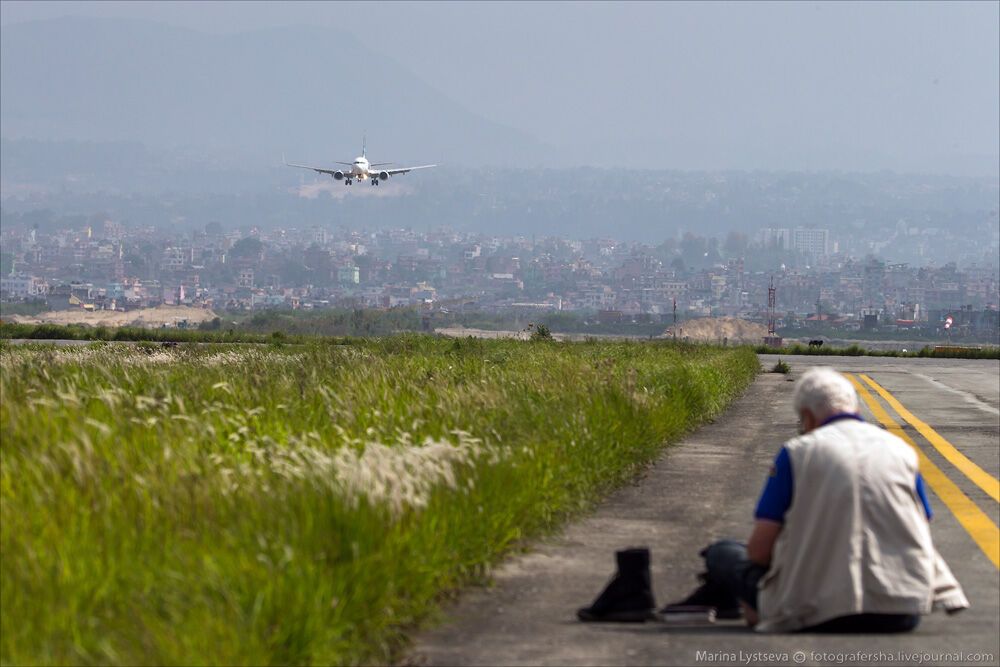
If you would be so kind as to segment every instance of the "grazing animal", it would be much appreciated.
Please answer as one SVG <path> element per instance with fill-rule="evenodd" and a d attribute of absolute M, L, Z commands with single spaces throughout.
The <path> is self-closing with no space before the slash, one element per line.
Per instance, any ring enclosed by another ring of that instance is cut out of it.
<path fill-rule="evenodd" d="M 824 341 L 819 339 L 813 339 L 808 342 L 809 347 L 821 347 L 824 343 Z"/>

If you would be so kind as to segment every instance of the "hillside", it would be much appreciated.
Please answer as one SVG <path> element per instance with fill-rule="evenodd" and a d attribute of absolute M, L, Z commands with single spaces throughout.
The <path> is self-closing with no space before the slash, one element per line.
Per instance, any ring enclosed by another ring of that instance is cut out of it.
<path fill-rule="evenodd" d="M 363 133 L 368 132 L 370 152 L 385 159 L 514 164 L 539 155 L 541 146 L 528 135 L 481 118 L 439 92 L 406 67 L 374 51 L 349 34 L 316 27 L 285 27 L 227 35 L 212 35 L 151 22 L 128 20 L 66 18 L 5 26 L 0 41 L 0 69 L 3 93 L 0 97 L 0 128 L 4 137 L 96 141 L 139 141 L 155 148 L 180 147 L 207 158 L 218 152 L 277 159 L 282 150 L 300 160 L 347 160 L 360 150 Z"/>

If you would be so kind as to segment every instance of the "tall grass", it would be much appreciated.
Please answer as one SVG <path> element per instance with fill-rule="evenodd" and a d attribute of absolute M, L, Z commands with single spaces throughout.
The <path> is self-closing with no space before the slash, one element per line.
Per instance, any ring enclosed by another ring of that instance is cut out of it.
<path fill-rule="evenodd" d="M 210 346 L 163 349 L 101 345 L 73 348 L 0 346 L 0 662 L 7 664 L 100 663 L 123 664 L 354 664 L 390 661 L 404 644 L 408 632 L 433 613 L 443 593 L 475 580 L 506 550 L 586 507 L 653 458 L 669 440 L 719 411 L 748 385 L 759 366 L 751 350 L 655 344 L 446 340 L 407 336 L 334 345 L 316 343 L 292 348 Z"/>

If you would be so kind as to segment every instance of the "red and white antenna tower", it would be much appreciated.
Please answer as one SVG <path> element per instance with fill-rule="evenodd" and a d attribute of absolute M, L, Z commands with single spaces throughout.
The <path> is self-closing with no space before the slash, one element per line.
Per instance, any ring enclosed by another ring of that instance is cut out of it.
<path fill-rule="evenodd" d="M 775 315 L 776 303 L 776 289 L 773 283 L 773 275 L 770 280 L 768 292 L 768 337 L 775 337 L 775 323 L 776 319 Z"/>

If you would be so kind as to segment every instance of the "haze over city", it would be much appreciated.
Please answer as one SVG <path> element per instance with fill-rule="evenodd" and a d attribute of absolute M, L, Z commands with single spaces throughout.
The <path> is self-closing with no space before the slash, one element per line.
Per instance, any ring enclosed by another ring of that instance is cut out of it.
<path fill-rule="evenodd" d="M 262 157 L 284 149 L 311 159 L 346 159 L 360 148 L 361 133 L 368 131 L 372 147 L 401 160 L 426 158 L 466 166 L 590 166 L 606 168 L 892 171 L 995 176 L 999 167 L 998 3 L 421 3 L 3 3 L 3 137 L 14 138 L 139 141 L 148 145 L 204 147 L 206 160 L 221 159 L 208 149 Z M 129 111 L 149 116 L 117 123 Z"/>

